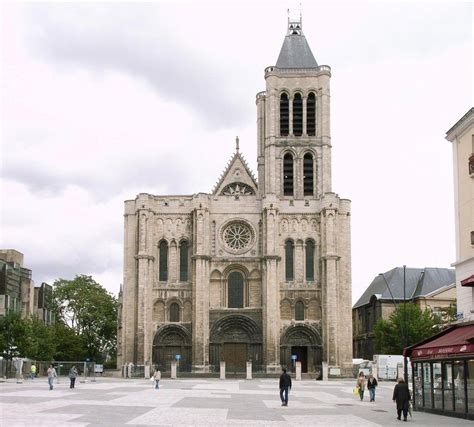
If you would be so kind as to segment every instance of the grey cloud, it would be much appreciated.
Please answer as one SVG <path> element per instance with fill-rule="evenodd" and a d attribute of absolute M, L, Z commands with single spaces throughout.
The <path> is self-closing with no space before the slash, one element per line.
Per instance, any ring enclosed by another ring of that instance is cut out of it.
<path fill-rule="evenodd" d="M 118 192 L 131 188 L 162 188 L 168 193 L 178 194 L 184 191 L 186 186 L 191 180 L 191 171 L 185 167 L 183 161 L 179 159 L 179 155 L 169 154 L 161 157 L 152 156 L 147 158 L 133 157 L 116 162 L 104 159 L 104 166 L 96 167 L 92 170 L 85 169 L 79 172 L 67 171 L 63 172 L 43 163 L 27 163 L 15 160 L 5 162 L 3 169 L 4 178 L 13 180 L 27 186 L 31 192 L 46 196 L 61 193 L 70 185 L 77 186 L 87 191 L 95 199 L 108 199 L 115 196 Z"/>
<path fill-rule="evenodd" d="M 144 80 L 164 99 L 186 105 L 199 115 L 205 124 L 214 128 L 224 127 L 242 123 L 250 118 L 253 112 L 249 112 L 245 107 L 248 100 L 228 81 L 227 64 L 219 63 L 218 58 L 212 59 L 199 54 L 201 44 L 215 43 L 214 35 L 200 33 L 196 34 L 192 44 L 196 49 L 185 48 L 171 33 L 179 29 L 167 29 L 167 23 L 156 4 L 141 5 L 128 16 L 114 4 L 98 6 L 93 4 L 81 5 L 50 5 L 46 7 L 37 4 L 29 8 L 29 18 L 32 23 L 29 42 L 35 54 L 54 63 L 92 69 L 96 72 L 117 71 Z M 156 17 L 152 25 L 147 14 Z"/>

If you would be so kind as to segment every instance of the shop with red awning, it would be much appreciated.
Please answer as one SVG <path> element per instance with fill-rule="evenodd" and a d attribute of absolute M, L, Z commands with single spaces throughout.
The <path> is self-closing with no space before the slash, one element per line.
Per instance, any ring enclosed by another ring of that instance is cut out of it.
<path fill-rule="evenodd" d="M 466 322 L 452 325 L 436 335 L 405 349 L 403 354 L 411 359 L 412 369 L 414 408 L 418 410 L 465 418 L 474 419 L 474 322 Z"/>

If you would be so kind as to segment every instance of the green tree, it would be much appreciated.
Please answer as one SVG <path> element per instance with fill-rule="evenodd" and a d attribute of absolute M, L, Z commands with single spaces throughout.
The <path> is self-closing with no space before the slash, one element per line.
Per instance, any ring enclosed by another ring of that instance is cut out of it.
<path fill-rule="evenodd" d="M 410 302 L 405 304 L 400 303 L 391 315 L 388 320 L 382 319 L 377 322 L 374 328 L 375 336 L 375 343 L 376 351 L 385 354 L 402 354 L 403 350 L 407 345 L 411 345 L 423 340 L 431 336 L 439 330 L 439 319 L 428 309 L 422 311 L 419 306 Z"/>
<path fill-rule="evenodd" d="M 79 275 L 72 280 L 59 279 L 53 285 L 53 304 L 55 308 L 57 319 L 73 331 L 82 340 L 85 356 L 97 361 L 103 361 L 104 355 L 116 353 L 117 311 L 117 301 L 115 297 L 104 289 L 99 283 L 95 282 L 91 276 Z M 58 342 L 59 351 L 64 346 Z M 71 339 L 70 335 L 65 334 L 64 337 Z"/>
<path fill-rule="evenodd" d="M 34 316 L 27 319 L 29 336 L 27 349 L 25 355 L 30 358 L 36 360 L 49 361 L 53 359 L 56 351 L 56 339 L 53 326 L 45 324 L 35 316 Z"/>
<path fill-rule="evenodd" d="M 29 347 L 29 339 L 31 336 L 31 330 L 30 325 L 27 319 L 23 319 L 19 313 L 8 311 L 5 316 L 0 317 L 0 349 L 2 356 L 6 359 L 10 359 L 19 356 L 27 356 Z"/>
<path fill-rule="evenodd" d="M 54 325 L 55 349 L 54 360 L 63 361 L 82 361 L 88 356 L 85 344 L 83 338 L 77 334 L 73 329 L 66 325 L 63 321 L 58 319 Z"/>

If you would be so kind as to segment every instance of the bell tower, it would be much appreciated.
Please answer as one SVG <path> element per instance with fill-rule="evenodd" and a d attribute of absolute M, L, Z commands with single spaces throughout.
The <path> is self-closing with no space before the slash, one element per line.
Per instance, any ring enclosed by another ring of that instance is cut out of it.
<path fill-rule="evenodd" d="M 331 192 L 331 149 L 330 126 L 330 84 L 331 70 L 329 66 L 318 64 L 304 36 L 301 14 L 298 19 L 288 19 L 288 29 L 276 65 L 265 68 L 266 91 L 257 94 L 258 179 L 261 196 L 273 195 L 279 198 L 300 200 L 310 198 L 320 198 L 324 193 Z"/>

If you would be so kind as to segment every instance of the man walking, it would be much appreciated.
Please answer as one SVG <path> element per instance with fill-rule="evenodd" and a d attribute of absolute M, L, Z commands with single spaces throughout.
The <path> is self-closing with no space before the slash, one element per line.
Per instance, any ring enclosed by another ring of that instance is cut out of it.
<path fill-rule="evenodd" d="M 374 377 L 372 373 L 370 373 L 369 376 L 367 383 L 367 388 L 369 391 L 370 397 L 370 401 L 373 402 L 375 401 L 375 392 L 376 388 L 378 385 L 377 379 Z"/>
<path fill-rule="evenodd" d="M 288 393 L 290 388 L 291 390 L 292 383 L 290 375 L 287 374 L 286 368 L 282 368 L 282 373 L 280 377 L 279 385 L 280 391 L 280 397 L 282 402 L 282 406 L 288 406 Z"/>
<path fill-rule="evenodd" d="M 75 383 L 78 372 L 74 364 L 69 371 L 70 384 L 70 388 L 73 389 L 75 388 Z"/>

